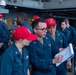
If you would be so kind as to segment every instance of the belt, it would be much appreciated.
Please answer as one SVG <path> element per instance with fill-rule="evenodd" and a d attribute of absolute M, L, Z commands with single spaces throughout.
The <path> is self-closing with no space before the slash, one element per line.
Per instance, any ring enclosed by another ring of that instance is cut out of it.
<path fill-rule="evenodd" d="M 33 71 L 37 71 L 45 73 L 51 72 L 51 69 L 40 68 L 36 67 L 37 68 L 33 68 L 32 67 Z"/>

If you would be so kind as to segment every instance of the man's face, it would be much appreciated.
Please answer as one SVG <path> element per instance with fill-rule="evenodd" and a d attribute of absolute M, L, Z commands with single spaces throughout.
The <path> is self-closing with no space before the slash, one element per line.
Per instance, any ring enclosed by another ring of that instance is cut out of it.
<path fill-rule="evenodd" d="M 46 23 L 42 22 L 39 22 L 37 27 L 35 28 L 34 29 L 35 34 L 37 34 L 40 38 L 44 38 L 47 32 L 47 27 Z"/>
<path fill-rule="evenodd" d="M 69 21 L 65 21 L 67 29 L 69 26 L 70 26 Z"/>
<path fill-rule="evenodd" d="M 64 22 L 61 23 L 61 28 L 64 29 L 67 27 L 66 23 Z"/>
<path fill-rule="evenodd" d="M 18 15 L 17 17 L 17 25 L 21 25 L 22 24 L 22 20 Z"/>
<path fill-rule="evenodd" d="M 56 26 L 50 26 L 52 27 L 48 28 L 48 33 L 52 34 L 51 35 L 55 34 L 56 28 Z"/>

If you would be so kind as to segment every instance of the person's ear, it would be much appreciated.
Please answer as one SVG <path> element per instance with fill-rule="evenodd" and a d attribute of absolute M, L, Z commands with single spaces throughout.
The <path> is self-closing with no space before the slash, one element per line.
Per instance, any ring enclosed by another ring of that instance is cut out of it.
<path fill-rule="evenodd" d="M 37 29 L 36 28 L 33 29 L 35 34 L 36 32 L 37 34 Z"/>
<path fill-rule="evenodd" d="M 19 39 L 19 40 L 21 43 L 23 39 Z"/>

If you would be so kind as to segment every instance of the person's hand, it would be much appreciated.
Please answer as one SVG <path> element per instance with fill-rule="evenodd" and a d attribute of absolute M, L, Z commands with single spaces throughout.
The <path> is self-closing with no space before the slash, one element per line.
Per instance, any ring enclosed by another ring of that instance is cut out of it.
<path fill-rule="evenodd" d="M 68 70 L 69 69 L 73 66 L 72 65 L 71 60 L 68 60 L 66 64 Z"/>
<path fill-rule="evenodd" d="M 27 75 L 30 75 L 30 70 L 28 68 L 27 72 Z"/>
<path fill-rule="evenodd" d="M 3 45 L 3 43 L 0 43 L 0 49 Z"/>
<path fill-rule="evenodd" d="M 61 55 L 58 56 L 53 59 L 53 64 L 55 64 L 61 62 L 63 60 L 63 56 Z"/>
<path fill-rule="evenodd" d="M 59 48 L 59 51 L 62 51 L 66 48 Z"/>
<path fill-rule="evenodd" d="M 12 41 L 10 40 L 9 39 L 8 46 L 12 45 Z"/>

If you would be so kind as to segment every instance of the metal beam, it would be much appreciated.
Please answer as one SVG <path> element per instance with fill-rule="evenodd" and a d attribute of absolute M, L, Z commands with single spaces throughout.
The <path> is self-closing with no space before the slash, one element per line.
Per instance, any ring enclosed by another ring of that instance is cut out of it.
<path fill-rule="evenodd" d="M 9 13 L 9 10 L 4 8 L 0 7 L 0 13 Z"/>

